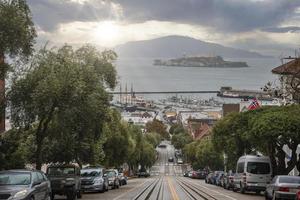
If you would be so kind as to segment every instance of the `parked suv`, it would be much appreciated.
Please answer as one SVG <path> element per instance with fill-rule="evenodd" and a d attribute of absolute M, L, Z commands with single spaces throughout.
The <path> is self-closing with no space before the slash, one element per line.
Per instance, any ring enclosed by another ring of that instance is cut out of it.
<path fill-rule="evenodd" d="M 0 171 L 0 200 L 15 199 L 24 199 L 45 200 L 49 200 L 51 196 L 51 189 L 49 181 L 43 172 L 35 170 L 10 170 L 6 171 Z"/>
<path fill-rule="evenodd" d="M 107 191 L 109 186 L 108 183 L 108 178 L 106 177 L 104 177 L 105 171 L 106 170 L 100 167 L 88 167 L 81 170 L 81 189 L 83 192 L 88 191 L 95 191 L 102 192 Z"/>
<path fill-rule="evenodd" d="M 104 175 L 104 176 L 108 178 L 109 187 L 110 185 L 113 189 L 121 187 L 120 186 L 120 182 L 117 172 L 113 169 L 109 169 L 111 170 L 107 170 Z"/>
<path fill-rule="evenodd" d="M 68 200 L 73 200 L 77 198 L 81 198 L 81 186 L 80 173 L 80 169 L 78 166 L 69 164 L 68 165 L 64 164 L 60 164 L 62 165 L 50 165 L 47 169 L 47 175 L 51 183 L 52 193 L 52 198 L 53 200 L 56 194 L 61 195 L 66 195 Z"/>

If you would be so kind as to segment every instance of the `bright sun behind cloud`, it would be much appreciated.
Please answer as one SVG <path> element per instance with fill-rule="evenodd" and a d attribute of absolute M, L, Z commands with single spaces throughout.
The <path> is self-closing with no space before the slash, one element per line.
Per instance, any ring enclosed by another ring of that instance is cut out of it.
<path fill-rule="evenodd" d="M 119 27 L 115 22 L 111 21 L 105 21 L 98 23 L 98 24 L 95 29 L 93 34 L 95 39 L 95 41 L 98 41 L 96 42 L 105 46 L 110 46 L 114 44 L 120 37 L 121 36 L 121 32 Z"/>

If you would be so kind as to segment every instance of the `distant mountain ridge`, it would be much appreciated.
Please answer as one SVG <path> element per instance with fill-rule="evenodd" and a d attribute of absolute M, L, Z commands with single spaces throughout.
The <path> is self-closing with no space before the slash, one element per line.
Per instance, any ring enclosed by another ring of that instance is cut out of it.
<path fill-rule="evenodd" d="M 228 58 L 266 58 L 271 56 L 266 56 L 259 53 L 230 47 L 223 46 L 219 44 L 206 42 L 189 37 L 181 36 L 169 36 L 148 40 L 130 42 L 117 46 L 113 49 L 118 53 L 119 57 L 138 57 L 161 58 L 171 58 L 180 57 L 184 55 L 191 56 L 220 56 Z"/>

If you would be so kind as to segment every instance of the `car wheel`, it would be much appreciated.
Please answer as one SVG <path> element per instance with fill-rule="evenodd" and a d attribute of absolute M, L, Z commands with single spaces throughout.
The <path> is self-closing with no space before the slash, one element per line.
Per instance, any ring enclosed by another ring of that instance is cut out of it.
<path fill-rule="evenodd" d="M 77 199 L 77 195 L 75 191 L 73 192 L 75 193 L 71 193 L 67 194 L 67 200 L 76 200 Z"/>
<path fill-rule="evenodd" d="M 55 194 L 52 193 L 51 196 L 51 200 L 54 200 L 55 198 Z"/>
<path fill-rule="evenodd" d="M 52 195 L 50 194 L 52 193 L 48 193 L 46 197 L 45 196 L 45 200 L 51 200 Z"/>
<path fill-rule="evenodd" d="M 244 194 L 245 193 L 245 189 L 242 185 L 241 183 L 240 186 L 240 193 Z"/>
<path fill-rule="evenodd" d="M 82 193 L 80 189 L 77 193 L 77 198 L 80 199 L 82 198 Z"/>
<path fill-rule="evenodd" d="M 265 200 L 270 200 L 270 198 L 267 192 L 268 191 L 265 191 L 264 196 L 265 196 Z"/>

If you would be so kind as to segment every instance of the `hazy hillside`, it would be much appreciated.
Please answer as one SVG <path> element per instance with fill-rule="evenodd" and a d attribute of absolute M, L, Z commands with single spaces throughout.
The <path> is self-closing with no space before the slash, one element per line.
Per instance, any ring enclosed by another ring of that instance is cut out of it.
<path fill-rule="evenodd" d="M 227 47 L 214 43 L 210 43 L 188 37 L 178 36 L 168 36 L 165 37 L 149 40 L 130 42 L 116 47 L 115 50 L 120 57 L 150 57 L 152 58 L 167 57 L 171 58 L 183 56 L 184 54 L 188 56 L 193 55 L 198 55 L 207 56 L 218 55 L 226 58 L 257 58 L 268 57 L 257 53 L 244 50 Z"/>

